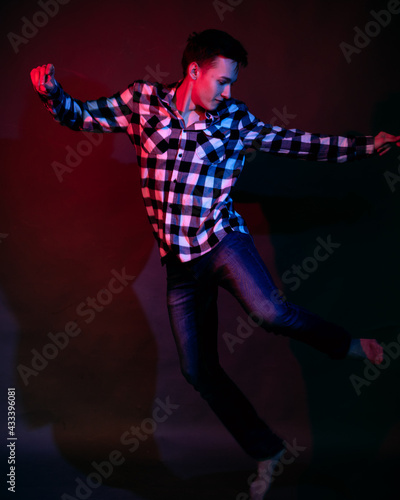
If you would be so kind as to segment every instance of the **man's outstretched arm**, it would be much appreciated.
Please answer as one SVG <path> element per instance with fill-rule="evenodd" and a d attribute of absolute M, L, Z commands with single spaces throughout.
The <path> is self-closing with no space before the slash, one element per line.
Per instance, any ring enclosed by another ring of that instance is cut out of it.
<path fill-rule="evenodd" d="M 384 154 L 395 144 L 400 147 L 400 136 L 395 136 L 381 131 L 377 136 L 341 136 L 318 134 L 306 132 L 296 129 L 286 129 L 264 123 L 257 119 L 246 109 L 240 124 L 240 134 L 245 147 L 298 159 L 319 161 L 344 162 L 367 157 L 375 153 Z"/>
<path fill-rule="evenodd" d="M 31 81 L 36 91 L 46 107 L 57 121 L 66 126 L 74 130 L 82 130 L 92 132 L 125 132 L 130 124 L 133 111 L 133 86 L 128 87 L 128 89 L 122 93 L 118 93 L 109 98 L 102 97 L 96 100 L 83 102 L 68 95 L 61 86 L 55 79 L 55 70 L 53 64 L 47 64 L 34 68 L 31 72 Z"/>

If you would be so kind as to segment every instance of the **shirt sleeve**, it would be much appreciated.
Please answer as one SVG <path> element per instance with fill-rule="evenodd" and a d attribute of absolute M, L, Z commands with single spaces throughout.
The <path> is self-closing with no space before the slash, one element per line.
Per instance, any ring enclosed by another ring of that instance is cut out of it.
<path fill-rule="evenodd" d="M 263 123 L 257 119 L 247 110 L 240 122 L 240 137 L 246 149 L 250 148 L 279 155 L 285 155 L 292 158 L 307 160 L 336 162 L 340 163 L 364 158 L 374 153 L 374 136 L 344 136 L 326 135 L 306 132 L 296 129 L 287 129 Z"/>
<path fill-rule="evenodd" d="M 45 106 L 57 122 L 68 127 L 73 130 L 79 131 L 96 132 L 126 132 L 132 118 L 135 92 L 135 84 L 131 84 L 125 91 L 119 92 L 108 98 L 102 97 L 96 100 L 92 100 L 84 102 L 73 98 L 65 92 L 60 84 L 56 81 L 56 86 L 52 91 L 45 94 L 37 93 Z"/>

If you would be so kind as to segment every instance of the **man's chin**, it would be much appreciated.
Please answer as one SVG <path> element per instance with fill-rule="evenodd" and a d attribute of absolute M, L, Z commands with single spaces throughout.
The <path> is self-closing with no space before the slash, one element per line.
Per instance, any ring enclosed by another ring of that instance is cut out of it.
<path fill-rule="evenodd" d="M 204 110 L 210 112 L 215 111 L 221 103 L 222 101 L 214 99 L 205 105 L 203 107 Z"/>
<path fill-rule="evenodd" d="M 214 110 L 220 105 L 222 101 L 218 100 L 213 100 L 210 104 L 210 106 L 209 111 Z"/>

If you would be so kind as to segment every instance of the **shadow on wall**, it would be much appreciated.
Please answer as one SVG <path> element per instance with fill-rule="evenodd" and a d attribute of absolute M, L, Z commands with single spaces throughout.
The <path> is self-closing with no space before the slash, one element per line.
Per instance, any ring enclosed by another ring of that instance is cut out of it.
<path fill-rule="evenodd" d="M 33 429 L 51 425 L 54 441 L 62 457 L 88 477 L 93 471 L 93 462 L 101 463 L 111 455 L 116 464 L 112 473 L 104 484 L 134 492 L 144 498 L 157 500 L 165 497 L 165 491 L 178 500 L 231 497 L 247 490 L 250 471 L 209 474 L 185 480 L 177 477 L 162 463 L 156 442 L 150 431 L 134 452 L 127 451 L 127 440 L 132 448 L 135 444 L 132 437 L 125 434 L 133 427 L 150 426 L 157 400 L 166 403 L 168 396 L 156 394 L 158 353 L 154 335 L 132 285 L 144 267 L 154 243 L 140 193 L 139 170 L 135 162 L 124 164 L 112 158 L 113 136 L 108 134 L 89 137 L 55 124 L 29 86 L 28 105 L 20 120 L 20 140 L 3 142 L 2 149 L 8 165 L 1 171 L 1 184 L 5 187 L 1 202 L 7 239 L 2 246 L 1 285 L 20 330 L 15 365 L 20 407 L 23 411 L 22 419 Z M 110 95 L 95 82 L 84 82 L 92 91 L 93 96 Z M 48 457 L 36 450 L 28 450 L 49 469 Z M 63 78 L 62 82 L 66 91 L 76 83 Z"/>
<path fill-rule="evenodd" d="M 1 172 L 2 184 L 7 187 L 1 201 L 8 234 L 7 245 L 3 244 L 1 285 L 19 325 L 19 337 L 16 363 L 19 399 L 24 408 L 24 418 L 32 428 L 52 424 L 55 441 L 61 454 L 83 472 L 89 472 L 92 460 L 102 461 L 112 450 L 122 448 L 120 437 L 125 430 L 151 416 L 155 394 L 157 354 L 156 344 L 140 305 L 131 286 L 145 264 L 153 242 L 140 193 L 138 165 L 122 164 L 111 158 L 112 136 L 96 136 L 93 143 L 86 138 L 54 123 L 30 88 L 31 93 L 26 99 L 29 105 L 23 114 L 20 126 L 20 140 L 3 143 L 5 158 L 13 158 Z M 162 469 L 154 439 L 150 436 L 119 470 L 126 475 L 125 486 L 140 489 L 156 470 L 170 480 L 169 472 Z M 79 163 L 62 176 L 62 183 L 51 165 L 56 161 L 63 165 Z M 94 82 L 89 82 L 95 95 L 108 95 Z M 113 474 L 112 482 L 121 485 L 121 478 Z M 62 83 L 68 88 L 68 79 Z M 69 153 L 73 158 L 66 161 Z"/>
<path fill-rule="evenodd" d="M 400 353 L 396 338 L 400 331 L 398 316 L 398 296 L 399 268 L 396 264 L 400 246 L 400 236 L 397 230 L 400 213 L 400 162 L 398 149 L 385 155 L 343 165 L 294 161 L 258 153 L 238 182 L 234 198 L 240 203 L 239 211 L 251 225 L 252 203 L 257 204 L 268 222 L 278 276 L 285 277 L 290 270 L 295 275 L 293 266 L 305 263 L 302 278 L 297 277 L 296 288 L 284 279 L 284 289 L 288 299 L 348 328 L 353 335 L 375 338 L 386 344 L 394 341 Z M 400 405 L 396 390 L 400 367 L 389 355 L 383 368 L 369 371 L 364 362 L 346 360 L 339 362 L 329 361 L 296 342 L 291 342 L 291 348 L 301 366 L 307 392 L 314 445 L 313 460 L 300 482 L 299 498 L 308 500 L 330 494 L 329 498 L 374 498 L 385 493 L 390 496 L 397 485 L 396 472 L 399 466 L 400 435 L 398 425 L 398 412 Z M 389 96 L 374 108 L 372 130 L 376 133 L 381 130 L 398 133 L 397 112 L 400 108 L 399 93 Z M 308 274 L 317 238 L 331 236 L 337 247 L 327 261 L 317 263 L 317 268 Z M 399 177 L 389 176 L 388 171 Z"/>

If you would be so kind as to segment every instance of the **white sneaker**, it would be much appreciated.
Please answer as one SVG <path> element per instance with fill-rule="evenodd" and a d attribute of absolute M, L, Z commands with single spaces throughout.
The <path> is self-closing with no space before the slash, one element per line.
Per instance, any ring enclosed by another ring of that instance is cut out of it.
<path fill-rule="evenodd" d="M 263 500 L 271 485 L 274 479 L 273 476 L 276 466 L 280 460 L 282 456 L 286 451 L 286 449 L 283 449 L 275 455 L 269 459 L 264 461 L 258 462 L 257 478 L 251 483 L 250 488 L 250 500 Z"/>

